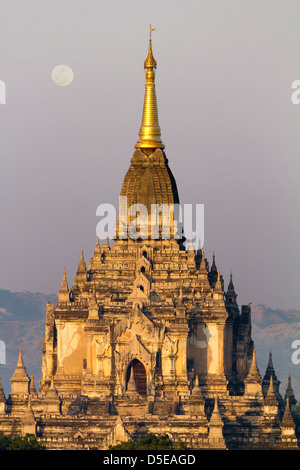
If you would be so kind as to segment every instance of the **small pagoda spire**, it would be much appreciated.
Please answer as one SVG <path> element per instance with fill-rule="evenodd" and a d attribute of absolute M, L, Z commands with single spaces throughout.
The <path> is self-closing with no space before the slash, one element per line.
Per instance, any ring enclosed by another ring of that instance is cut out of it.
<path fill-rule="evenodd" d="M 270 383 L 269 388 L 267 392 L 266 399 L 276 399 L 276 394 L 275 385 L 273 380 L 273 376 L 271 375 L 270 379 Z"/>
<path fill-rule="evenodd" d="M 226 446 L 223 434 L 223 422 L 220 413 L 218 403 L 218 398 L 219 397 L 215 396 L 215 404 L 209 423 L 209 448 L 224 449 L 226 448 Z"/>
<path fill-rule="evenodd" d="M 210 424 L 212 423 L 220 425 L 223 427 L 223 423 L 221 417 L 218 404 L 218 398 L 216 394 L 215 399 L 215 404 L 210 420 Z"/>
<path fill-rule="evenodd" d="M 32 374 L 31 377 L 29 391 L 31 395 L 36 395 L 36 390 L 34 381 L 34 377 Z"/>
<path fill-rule="evenodd" d="M 36 434 L 36 422 L 34 416 L 33 409 L 32 411 L 31 395 L 29 395 L 28 398 L 27 408 L 22 414 L 21 421 L 22 433 L 23 435 L 30 434 Z"/>
<path fill-rule="evenodd" d="M 84 253 L 82 248 L 81 251 L 81 256 L 76 274 L 74 281 L 74 286 L 78 286 L 80 284 L 84 284 L 84 283 L 87 279 L 87 271 L 86 264 L 84 258 Z"/>
<path fill-rule="evenodd" d="M 205 257 L 205 253 L 203 248 L 201 251 L 201 259 L 198 271 L 198 278 L 200 282 L 200 286 L 201 290 L 206 294 L 204 295 L 208 294 L 211 295 L 212 292 L 211 287 L 209 280 L 209 275 L 207 267 L 207 261 Z"/>
<path fill-rule="evenodd" d="M 86 266 L 84 258 L 84 252 L 82 248 L 81 251 L 81 256 L 78 268 L 78 272 L 86 272 Z"/>
<path fill-rule="evenodd" d="M 60 414 L 60 409 L 61 403 L 56 387 L 55 388 L 53 377 L 52 377 L 50 385 L 43 399 L 44 410 L 48 413 L 52 414 L 52 413 L 56 414 Z"/>
<path fill-rule="evenodd" d="M 194 255 L 194 250 L 193 237 L 193 233 L 191 233 L 190 241 L 188 249 L 188 251 L 192 251 Z"/>
<path fill-rule="evenodd" d="M 211 286 L 211 288 L 214 288 L 216 284 L 218 277 L 218 271 L 215 260 L 215 252 L 213 252 L 213 261 L 210 270 L 208 274 L 209 282 Z"/>
<path fill-rule="evenodd" d="M 222 293 L 223 295 L 223 292 L 224 294 L 222 285 L 221 281 L 220 272 L 218 269 L 217 279 L 216 283 L 214 287 L 214 293 Z"/>
<path fill-rule="evenodd" d="M 264 415 L 266 416 L 270 416 L 277 417 L 279 412 L 279 403 L 276 394 L 275 385 L 273 381 L 273 377 L 271 375 L 270 381 L 270 385 L 266 395 L 264 399 Z"/>
<path fill-rule="evenodd" d="M 272 357 L 272 353 L 270 349 L 269 355 L 269 359 L 267 367 L 268 368 L 271 370 L 275 370 L 274 369 Z"/>
<path fill-rule="evenodd" d="M 106 241 L 107 242 L 102 245 L 102 255 L 105 252 L 110 251 L 111 248 L 110 245 L 109 237 L 107 235 Z"/>
<path fill-rule="evenodd" d="M 285 409 L 282 420 L 282 424 L 286 426 L 291 425 L 293 428 L 295 424 L 294 421 L 290 408 L 289 397 L 288 398 L 287 396 Z"/>
<path fill-rule="evenodd" d="M 17 394 L 21 393 L 24 394 L 28 394 L 29 392 L 29 382 L 30 380 L 25 367 L 22 354 L 22 350 L 20 347 L 19 351 L 19 355 L 17 365 L 15 370 L 10 380 L 11 382 L 11 394 Z"/>
<path fill-rule="evenodd" d="M 199 268 L 199 270 L 202 274 L 203 273 L 207 274 L 207 267 L 205 257 L 204 249 L 202 249 L 202 253 L 201 260 Z"/>
<path fill-rule="evenodd" d="M 270 383 L 270 378 L 272 377 L 274 384 L 276 392 L 277 398 L 279 398 L 279 388 L 280 382 L 277 377 L 275 371 L 273 364 L 272 353 L 270 349 L 268 362 L 265 374 L 263 378 L 263 393 L 265 397 Z"/>
<path fill-rule="evenodd" d="M 19 349 L 19 353 L 17 365 L 17 368 L 24 369 L 25 369 L 23 357 L 22 350 L 21 346 Z"/>
<path fill-rule="evenodd" d="M 136 387 L 136 383 L 134 378 L 133 367 L 131 367 L 130 376 L 129 380 L 127 384 L 127 392 L 130 394 L 138 394 L 137 388 Z"/>
<path fill-rule="evenodd" d="M 287 396 L 286 404 L 282 419 L 280 426 L 281 432 L 280 437 L 277 443 L 277 446 L 286 449 L 290 448 L 291 449 L 295 449 L 299 450 L 298 444 L 298 440 L 296 436 L 296 430 L 297 426 L 295 426 L 295 422 L 290 407 L 290 402 Z"/>
<path fill-rule="evenodd" d="M 280 448 L 281 447 L 285 449 L 290 448 L 298 449 L 299 451 L 297 436 L 296 438 L 295 428 L 296 428 L 294 419 L 291 411 L 288 396 L 287 398 L 285 409 L 280 426 L 281 432 L 280 438 L 278 443 Z"/>
<path fill-rule="evenodd" d="M 18 360 L 16 368 L 12 377 L 25 377 L 29 379 L 24 363 L 22 352 L 22 350 L 23 349 L 19 348 L 19 353 Z"/>
<path fill-rule="evenodd" d="M 97 256 L 99 256 L 100 258 L 101 254 L 101 249 L 99 240 L 99 236 L 97 233 L 97 239 L 94 252 L 94 257 Z"/>
<path fill-rule="evenodd" d="M 201 391 L 198 374 L 196 374 L 189 401 L 189 409 L 190 415 L 195 415 L 202 416 L 206 421 L 205 408 L 205 402 Z"/>
<path fill-rule="evenodd" d="M 101 259 L 101 248 L 99 240 L 99 236 L 97 233 L 97 238 L 93 256 L 90 260 L 89 266 L 89 270 L 97 270 L 100 266 L 102 264 Z"/>
<path fill-rule="evenodd" d="M 61 290 L 65 291 L 69 291 L 69 290 L 66 277 L 66 269 L 64 269 L 63 282 L 62 280 Z"/>
<path fill-rule="evenodd" d="M 253 350 L 253 352 L 251 365 L 248 373 L 248 377 L 256 378 L 260 380 L 261 380 L 261 377 L 257 363 L 256 355 L 256 351 L 254 347 Z"/>
<path fill-rule="evenodd" d="M 230 291 L 230 293 L 234 292 L 235 294 L 235 290 L 233 282 L 233 277 L 232 272 L 231 270 L 230 276 L 230 280 L 228 286 L 227 292 L 229 293 Z"/>
<path fill-rule="evenodd" d="M 253 348 L 252 361 L 246 379 L 244 380 L 245 388 L 245 394 L 253 396 L 261 396 L 262 398 L 262 392 L 261 387 L 262 381 L 260 373 L 258 367 L 256 357 L 256 353 L 255 348 Z"/>
<path fill-rule="evenodd" d="M 66 277 L 66 269 L 64 269 L 63 281 L 62 282 L 60 290 L 58 293 L 59 300 L 60 302 L 64 302 L 69 301 L 69 289 Z"/>
<path fill-rule="evenodd" d="M 119 442 L 124 442 L 132 440 L 132 439 L 128 431 L 127 431 L 120 415 L 118 415 L 115 426 L 114 433 L 114 439 L 113 443 L 115 444 Z"/>
<path fill-rule="evenodd" d="M 50 385 L 45 395 L 44 400 L 58 402 L 59 400 L 59 398 L 57 390 L 55 386 L 53 376 L 51 379 Z"/>
<path fill-rule="evenodd" d="M 54 382 L 54 378 L 52 377 L 51 379 L 50 386 L 47 391 L 46 396 L 50 396 L 54 397 L 58 396 L 56 386 L 55 388 Z"/>
<path fill-rule="evenodd" d="M 235 318 L 239 316 L 239 308 L 236 299 L 237 299 L 237 295 L 234 288 L 232 272 L 230 274 L 230 280 L 228 286 L 227 291 L 225 294 L 225 305 L 230 317 L 234 317 Z"/>
<path fill-rule="evenodd" d="M 154 149 L 159 148 L 163 149 L 165 147 L 161 140 L 161 132 L 158 119 L 158 113 L 155 86 L 155 71 L 157 67 L 157 63 L 154 57 L 152 46 L 152 39 L 151 35 L 154 30 L 150 25 L 150 32 L 148 53 L 144 63 L 145 75 L 146 80 L 145 89 L 145 94 L 143 112 L 142 121 L 139 133 L 139 139 L 135 147 L 137 149 Z"/>
<path fill-rule="evenodd" d="M 187 252 L 187 259 L 189 267 L 192 268 L 196 267 L 195 260 L 195 253 L 193 241 L 193 233 L 191 233 L 190 243 L 189 244 Z"/>
<path fill-rule="evenodd" d="M 217 267 L 215 261 L 215 253 L 213 250 L 213 261 L 211 267 L 210 272 L 214 272 L 216 273 L 218 272 Z"/>
<path fill-rule="evenodd" d="M 297 401 L 295 397 L 291 382 L 291 377 L 289 373 L 288 382 L 288 383 L 285 394 L 284 399 L 286 402 L 288 399 L 290 406 L 291 412 L 293 413 L 295 412 L 295 408 Z"/>
<path fill-rule="evenodd" d="M 288 383 L 286 391 L 286 397 L 290 397 L 292 392 L 293 395 L 293 391 L 291 383 L 291 376 L 289 373 L 288 379 Z"/>
<path fill-rule="evenodd" d="M 194 385 L 192 391 L 192 396 L 199 395 L 201 395 L 202 398 L 202 394 L 199 382 L 199 377 L 197 373 L 196 375 Z"/>

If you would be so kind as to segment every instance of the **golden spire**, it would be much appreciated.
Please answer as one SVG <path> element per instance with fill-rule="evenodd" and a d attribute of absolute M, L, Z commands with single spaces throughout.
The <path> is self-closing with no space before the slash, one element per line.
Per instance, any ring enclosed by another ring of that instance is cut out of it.
<path fill-rule="evenodd" d="M 145 94 L 143 111 L 142 122 L 139 133 L 139 139 L 135 147 L 145 149 L 149 148 L 152 149 L 159 148 L 163 149 L 165 147 L 161 140 L 161 132 L 158 119 L 158 113 L 155 86 L 155 71 L 157 64 L 153 54 L 151 34 L 154 29 L 150 26 L 150 33 L 148 53 L 144 63 L 145 75 L 146 80 L 145 89 Z"/>

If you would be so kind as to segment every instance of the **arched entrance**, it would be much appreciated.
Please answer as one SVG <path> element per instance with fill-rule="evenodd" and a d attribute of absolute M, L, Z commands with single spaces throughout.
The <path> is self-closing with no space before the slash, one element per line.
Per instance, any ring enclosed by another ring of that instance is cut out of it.
<path fill-rule="evenodd" d="M 132 371 L 133 373 L 133 377 L 134 379 L 137 392 L 142 396 L 147 396 L 147 380 L 146 371 L 144 366 L 139 360 L 135 359 L 129 364 L 129 365 L 127 369 L 126 378 L 126 390 Z"/>

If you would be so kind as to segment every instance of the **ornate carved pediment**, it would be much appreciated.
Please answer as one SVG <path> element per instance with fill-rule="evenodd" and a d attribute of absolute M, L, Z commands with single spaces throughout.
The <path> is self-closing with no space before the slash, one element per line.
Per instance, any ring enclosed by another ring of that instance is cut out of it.
<path fill-rule="evenodd" d="M 131 302 L 136 300 L 140 300 L 144 302 L 148 303 L 149 299 L 150 291 L 150 282 L 148 278 L 142 273 L 138 272 L 133 282 L 132 287 L 132 292 L 128 297 L 127 301 Z"/>
<path fill-rule="evenodd" d="M 120 353 L 120 357 L 121 361 L 124 365 L 128 365 L 133 359 L 137 359 L 145 365 L 143 366 L 151 367 L 152 356 L 150 352 L 142 341 L 139 335 L 135 335 L 126 348 Z"/>
<path fill-rule="evenodd" d="M 138 335 L 142 337 L 148 341 L 153 341 L 154 338 L 157 341 L 162 339 L 164 327 L 156 324 L 147 317 L 140 309 L 136 304 L 129 314 L 122 320 L 117 324 L 114 330 L 115 341 L 116 340 L 120 339 L 121 335 L 129 331 L 134 335 Z"/>
<path fill-rule="evenodd" d="M 133 286 L 134 289 L 140 289 L 147 297 L 148 300 L 148 296 L 150 293 L 150 282 L 148 278 L 142 273 L 138 273 L 134 281 Z"/>
<path fill-rule="evenodd" d="M 148 259 L 143 256 L 137 261 L 136 267 L 137 269 L 137 273 L 141 272 L 142 268 L 145 268 L 145 272 L 148 273 L 151 269 L 151 264 Z"/>
<path fill-rule="evenodd" d="M 145 258 L 147 260 L 146 256 L 147 257 L 151 259 L 152 259 L 153 255 L 153 248 L 145 245 L 141 246 L 138 251 L 138 256 L 140 256 L 140 260 L 142 258 Z"/>
<path fill-rule="evenodd" d="M 84 439 L 86 437 L 84 433 L 80 430 L 77 430 L 79 431 L 75 433 L 73 437 L 73 439 Z"/>
<path fill-rule="evenodd" d="M 161 343 L 164 336 L 165 326 L 158 325 L 151 321 L 136 305 L 126 318 L 125 318 L 116 325 L 114 332 L 115 343 L 118 354 L 117 361 L 119 367 L 124 370 L 133 359 L 137 359 L 144 364 L 145 367 L 153 369 L 156 356 L 158 342 Z"/>

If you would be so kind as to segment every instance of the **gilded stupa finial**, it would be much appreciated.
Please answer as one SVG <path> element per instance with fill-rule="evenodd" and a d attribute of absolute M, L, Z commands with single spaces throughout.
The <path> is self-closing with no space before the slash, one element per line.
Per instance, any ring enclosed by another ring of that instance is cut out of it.
<path fill-rule="evenodd" d="M 151 41 L 151 35 L 152 31 L 155 31 L 155 28 L 152 28 L 152 25 L 150 24 L 149 32 L 150 38 Z"/>
<path fill-rule="evenodd" d="M 161 132 L 158 119 L 158 113 L 156 96 L 155 85 L 155 70 L 157 67 L 157 63 L 154 56 L 152 46 L 152 33 L 155 29 L 150 24 L 149 35 L 149 46 L 148 53 L 144 62 L 144 66 L 146 82 L 145 87 L 145 94 L 143 111 L 142 122 L 139 133 L 139 139 L 134 148 L 147 149 L 154 149 L 159 148 L 163 149 L 165 147 L 161 140 Z"/>
<path fill-rule="evenodd" d="M 144 63 L 144 68 L 155 68 L 156 70 L 157 64 L 153 53 L 152 46 L 152 31 L 155 31 L 155 28 L 152 28 L 150 23 L 149 36 L 149 47 L 147 56 Z"/>

